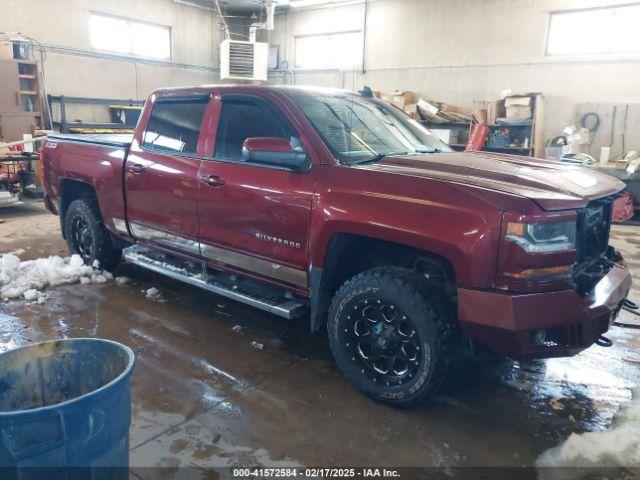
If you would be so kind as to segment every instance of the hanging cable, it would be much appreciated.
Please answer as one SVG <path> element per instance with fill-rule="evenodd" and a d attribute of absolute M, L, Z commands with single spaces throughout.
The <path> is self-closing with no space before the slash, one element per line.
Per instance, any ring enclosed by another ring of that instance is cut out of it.
<path fill-rule="evenodd" d="M 229 28 L 226 22 L 226 20 L 222 12 L 222 10 L 220 6 L 219 0 L 215 0 L 215 4 L 217 8 L 219 19 L 223 20 L 222 21 L 225 32 L 226 39 L 230 41 L 230 33 Z"/>

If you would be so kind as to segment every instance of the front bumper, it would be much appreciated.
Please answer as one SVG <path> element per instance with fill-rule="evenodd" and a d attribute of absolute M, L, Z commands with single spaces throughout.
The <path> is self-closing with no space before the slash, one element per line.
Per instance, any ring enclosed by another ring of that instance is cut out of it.
<path fill-rule="evenodd" d="M 631 286 L 631 275 L 625 266 L 616 263 L 588 294 L 581 296 L 572 290 L 522 295 L 511 295 L 489 291 L 482 291 L 458 288 L 458 317 L 462 331 L 475 340 L 487 346 L 499 354 L 520 359 L 571 356 L 591 346 L 613 323 Z M 544 329 L 546 336 L 545 342 L 534 343 L 534 333 Z"/>

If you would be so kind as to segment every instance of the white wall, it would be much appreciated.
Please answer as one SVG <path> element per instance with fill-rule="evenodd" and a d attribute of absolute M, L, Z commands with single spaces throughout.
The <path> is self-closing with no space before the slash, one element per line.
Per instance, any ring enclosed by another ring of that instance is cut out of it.
<path fill-rule="evenodd" d="M 619 56 L 559 58 L 545 56 L 546 36 L 550 11 L 625 3 L 625 0 L 370 0 L 368 9 L 365 65 L 367 73 L 308 72 L 295 74 L 296 84 L 310 84 L 359 89 L 364 83 L 376 90 L 405 89 L 415 91 L 422 96 L 468 108 L 482 102 L 498 98 L 502 90 L 510 88 L 514 91 L 541 91 L 546 97 L 545 132 L 548 137 L 557 135 L 563 126 L 575 121 L 581 103 L 627 103 L 640 101 L 640 56 Z M 294 40 L 297 35 L 362 29 L 364 4 L 291 12 L 276 16 L 276 31 L 271 34 L 272 43 L 280 45 L 281 55 L 294 66 Z"/>
<path fill-rule="evenodd" d="M 80 96 L 123 99 L 144 99 L 153 89 L 168 86 L 198 85 L 215 81 L 220 77 L 214 70 L 218 67 L 218 30 L 216 17 L 212 12 L 178 4 L 171 0 L 112 0 L 100 2 L 93 0 L 0 0 L 0 32 L 22 32 L 48 47 L 44 64 L 47 93 L 57 95 Z M 150 62 L 132 59 L 111 57 L 92 50 L 89 35 L 89 17 L 92 12 L 102 13 L 159 24 L 171 27 L 172 43 L 172 60 L 168 62 Z"/>

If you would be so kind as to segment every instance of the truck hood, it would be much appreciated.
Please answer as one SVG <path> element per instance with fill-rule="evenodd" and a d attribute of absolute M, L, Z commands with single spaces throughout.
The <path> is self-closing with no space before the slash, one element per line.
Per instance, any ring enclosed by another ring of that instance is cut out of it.
<path fill-rule="evenodd" d="M 451 152 L 402 156 L 388 156 L 375 163 L 358 165 L 352 167 L 373 171 L 419 178 L 437 179 L 467 185 L 495 190 L 528 198 L 532 200 L 545 210 L 558 210 L 581 207 L 592 200 L 616 193 L 624 189 L 625 184 L 613 177 L 590 169 L 557 161 L 482 152 Z"/>

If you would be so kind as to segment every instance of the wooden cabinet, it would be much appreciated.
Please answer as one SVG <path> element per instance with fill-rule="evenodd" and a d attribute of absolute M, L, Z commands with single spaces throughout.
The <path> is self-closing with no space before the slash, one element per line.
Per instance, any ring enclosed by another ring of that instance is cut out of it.
<path fill-rule="evenodd" d="M 20 86 L 19 84 L 18 69 L 17 63 L 12 61 L 0 61 L 0 112 L 20 112 L 20 107 L 18 93 Z"/>
<path fill-rule="evenodd" d="M 7 142 L 21 140 L 23 134 L 32 133 L 37 129 L 42 128 L 42 118 L 38 70 L 35 62 L 16 60 L 0 60 L 0 140 Z"/>

